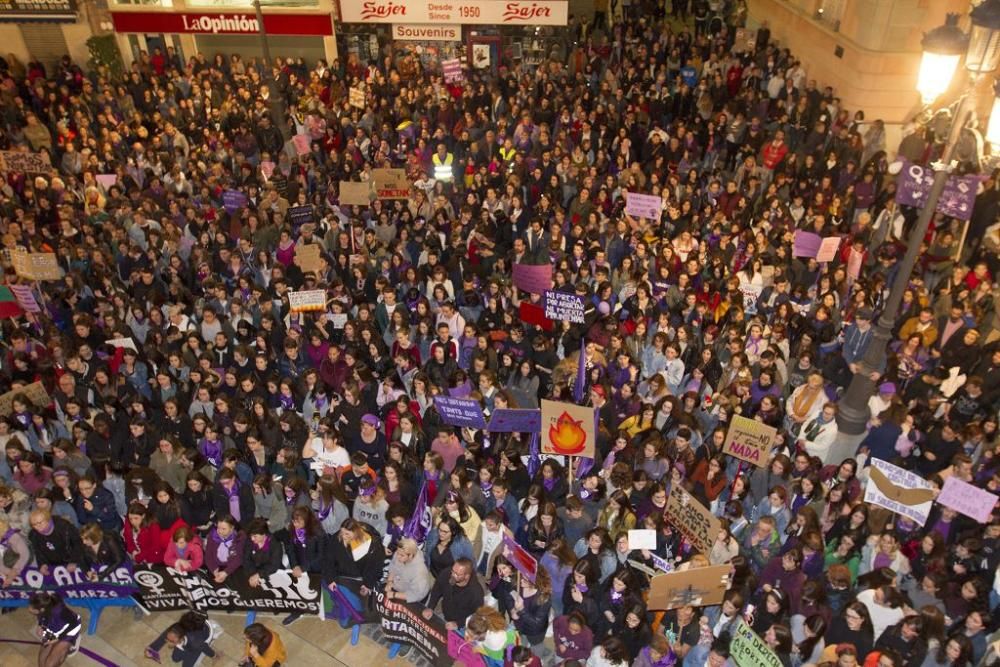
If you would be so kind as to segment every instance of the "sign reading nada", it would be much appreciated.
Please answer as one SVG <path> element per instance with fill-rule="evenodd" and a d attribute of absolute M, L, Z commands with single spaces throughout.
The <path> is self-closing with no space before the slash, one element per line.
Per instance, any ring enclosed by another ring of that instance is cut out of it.
<path fill-rule="evenodd" d="M 550 25 L 565 26 L 568 21 L 568 0 L 519 0 L 482 2 L 475 0 L 442 1 L 429 0 L 352 0 L 340 3 L 341 22 L 350 23 L 468 24 L 531 25 Z"/>

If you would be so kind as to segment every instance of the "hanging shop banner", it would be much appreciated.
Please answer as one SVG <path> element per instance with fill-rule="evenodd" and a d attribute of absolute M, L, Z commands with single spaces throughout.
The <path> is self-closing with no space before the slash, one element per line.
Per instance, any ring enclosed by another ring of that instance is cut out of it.
<path fill-rule="evenodd" d="M 257 588 L 250 587 L 247 578 L 239 572 L 227 578 L 223 584 L 218 584 L 199 572 L 182 573 L 165 566 L 158 565 L 137 568 L 134 574 L 138 600 L 148 611 L 174 611 L 190 609 L 206 612 L 211 611 L 242 612 L 251 611 L 284 614 L 291 613 L 320 614 L 320 581 L 317 575 L 294 577 L 291 570 L 279 570 L 266 577 L 262 577 Z"/>
<path fill-rule="evenodd" d="M 923 526 L 929 517 L 934 498 L 934 492 L 930 483 L 918 475 L 880 459 L 872 459 L 869 471 L 869 483 L 866 488 L 864 501 L 880 506 L 910 518 Z"/>
<path fill-rule="evenodd" d="M 402 41 L 461 41 L 462 37 L 461 25 L 435 25 L 401 24 L 392 24 L 392 39 Z"/>
<path fill-rule="evenodd" d="M 568 0 L 519 0 L 488 2 L 481 2 L 474 0 L 460 0 L 456 2 L 440 2 L 436 0 L 365 0 L 360 2 L 340 2 L 340 16 L 343 23 L 398 23 L 403 22 L 415 24 L 565 26 L 568 22 Z"/>
<path fill-rule="evenodd" d="M 123 33 L 241 34 L 256 35 L 260 32 L 254 12 L 190 12 L 178 13 L 159 11 L 115 11 L 111 13 L 115 32 Z M 264 14 L 264 26 L 268 35 L 317 36 L 330 36 L 334 35 L 331 18 L 328 14 Z"/>
<path fill-rule="evenodd" d="M 76 6 L 75 0 L 0 0 L 0 22 L 29 22 L 33 21 L 46 22 L 66 22 L 71 23 L 77 21 Z"/>

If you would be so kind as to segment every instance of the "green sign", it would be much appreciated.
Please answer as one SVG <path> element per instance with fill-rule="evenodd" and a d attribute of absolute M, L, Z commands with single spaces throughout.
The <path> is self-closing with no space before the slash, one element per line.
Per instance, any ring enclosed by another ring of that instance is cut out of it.
<path fill-rule="evenodd" d="M 741 618 L 730 645 L 731 657 L 738 667 L 783 667 L 782 663 L 778 657 L 762 639 Z"/>

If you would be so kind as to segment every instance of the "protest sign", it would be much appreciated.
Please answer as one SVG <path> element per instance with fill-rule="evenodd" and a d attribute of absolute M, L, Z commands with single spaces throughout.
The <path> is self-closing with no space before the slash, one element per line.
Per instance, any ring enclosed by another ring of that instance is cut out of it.
<path fill-rule="evenodd" d="M 530 553 L 515 541 L 515 539 L 506 531 L 503 535 L 500 550 L 501 554 L 507 559 L 516 570 L 533 582 L 537 574 L 538 562 Z"/>
<path fill-rule="evenodd" d="M 109 339 L 105 340 L 105 344 L 117 348 L 126 348 L 138 352 L 132 337 L 118 337 L 120 338 Z"/>
<path fill-rule="evenodd" d="M 525 300 L 519 304 L 518 313 L 520 320 L 526 324 L 540 327 L 546 331 L 551 331 L 554 327 L 554 322 L 545 317 L 543 307 Z M 506 336 L 506 331 L 501 333 Z"/>
<path fill-rule="evenodd" d="M 988 522 L 998 500 L 997 496 L 983 489 L 979 488 L 952 475 L 945 480 L 944 486 L 937 499 L 939 503 L 984 524 Z"/>
<path fill-rule="evenodd" d="M 793 245 L 793 257 L 800 257 L 815 258 L 819 250 L 822 243 L 822 238 L 817 234 L 800 230 L 794 232 Z"/>
<path fill-rule="evenodd" d="M 763 468 L 768 466 L 771 446 L 777 436 L 777 429 L 758 421 L 737 415 L 732 418 L 723 447 L 723 452 L 742 460 Z"/>
<path fill-rule="evenodd" d="M 410 183 L 407 177 L 404 169 L 372 169 L 372 180 L 377 198 L 381 200 L 392 199 L 408 199 L 410 191 Z"/>
<path fill-rule="evenodd" d="M 320 581 L 317 575 L 306 575 L 296 578 L 291 570 L 283 569 L 262 577 L 257 588 L 250 587 L 246 577 L 240 570 L 220 584 L 200 572 L 182 573 L 162 565 L 136 567 L 133 578 L 137 591 L 137 599 L 148 611 L 173 611 L 191 609 L 198 611 L 254 611 L 274 613 L 320 614 Z"/>
<path fill-rule="evenodd" d="M 317 244 L 313 243 L 297 245 L 295 252 L 295 260 L 303 273 L 311 273 L 319 274 L 321 270 L 321 247 Z"/>
<path fill-rule="evenodd" d="M 324 311 L 326 308 L 326 294 L 325 290 L 304 290 L 306 291 L 288 292 L 290 309 L 291 313 Z"/>
<path fill-rule="evenodd" d="M 52 169 L 48 153 L 43 152 L 0 151 L 0 171 L 7 172 L 20 172 L 28 174 L 48 174 Z"/>
<path fill-rule="evenodd" d="M 594 457 L 596 449 L 596 429 L 595 408 L 575 405 L 570 403 L 541 400 L 540 453 L 567 456 Z"/>
<path fill-rule="evenodd" d="M 835 236 L 823 238 L 818 249 L 815 257 L 818 263 L 823 263 L 833 261 L 836 257 L 842 238 Z"/>
<path fill-rule="evenodd" d="M 678 485 L 673 485 L 668 500 L 665 515 L 666 520 L 676 528 L 700 551 L 705 554 L 709 554 L 722 526 L 718 519 L 696 499 Z"/>
<path fill-rule="evenodd" d="M 31 313 L 37 313 L 42 311 L 29 285 L 10 285 L 8 286 L 15 298 L 19 306 L 25 311 Z"/>
<path fill-rule="evenodd" d="M 223 194 L 223 205 L 226 212 L 232 215 L 248 205 L 248 198 L 244 192 L 236 190 L 226 190 Z"/>
<path fill-rule="evenodd" d="M 40 281 L 46 281 L 61 280 L 64 274 L 55 253 L 30 253 L 23 250 L 13 250 L 10 254 L 13 266 L 18 276 L 29 280 Z"/>
<path fill-rule="evenodd" d="M 44 386 L 40 381 L 39 381 L 19 387 L 0 395 L 0 416 L 6 416 L 12 414 L 12 399 L 19 394 L 23 394 L 29 402 L 37 408 L 42 408 L 46 407 L 51 403 L 51 399 Z"/>
<path fill-rule="evenodd" d="M 757 303 L 763 290 L 762 285 L 757 285 L 745 283 L 741 283 L 740 287 L 740 291 L 743 297 L 743 302 L 744 310 L 747 315 L 753 315 L 757 314 Z"/>
<path fill-rule="evenodd" d="M 106 191 L 116 184 L 118 178 L 116 174 L 99 174 L 95 176 L 96 182 Z"/>
<path fill-rule="evenodd" d="M 702 567 L 656 575 L 650 580 L 649 609 L 660 610 L 668 610 L 690 605 L 696 607 L 720 604 L 726 591 L 731 568 L 728 564 L 714 566 Z"/>
<path fill-rule="evenodd" d="M 349 91 L 349 104 L 353 107 L 360 109 L 365 109 L 365 91 L 359 87 L 352 87 Z"/>
<path fill-rule="evenodd" d="M 313 207 L 306 205 L 304 206 L 298 206 L 290 207 L 287 211 L 287 218 L 291 224 L 293 229 L 293 235 L 298 237 L 298 229 L 304 224 L 314 222 Z"/>
<path fill-rule="evenodd" d="M 529 293 L 542 295 L 552 287 L 552 264 L 534 265 L 519 263 L 513 265 L 512 278 L 513 282 L 516 287 Z"/>
<path fill-rule="evenodd" d="M 137 590 L 130 567 L 126 566 L 119 567 L 99 582 L 92 582 L 87 579 L 85 570 L 79 569 L 70 573 L 65 566 L 53 566 L 47 576 L 38 569 L 29 565 L 10 584 L 0 588 L 0 600 L 28 600 L 33 594 L 43 591 L 58 593 L 70 602 L 77 600 L 121 598 L 130 598 Z"/>
<path fill-rule="evenodd" d="M 978 174 L 963 176 L 949 176 L 937 204 L 936 212 L 965 221 L 970 220 L 980 182 L 985 176 Z M 896 201 L 901 205 L 916 207 L 923 207 L 928 198 L 934 179 L 934 168 L 914 164 L 904 159 L 902 168 L 896 179 L 897 190 Z"/>
<path fill-rule="evenodd" d="M 311 142 L 309 134 L 298 134 L 292 137 L 292 141 L 296 154 L 300 156 L 308 155 L 311 150 Z"/>
<path fill-rule="evenodd" d="M 464 76 L 462 70 L 460 59 L 455 58 L 441 61 L 442 72 L 443 72 L 445 83 L 459 82 L 463 80 Z"/>
<path fill-rule="evenodd" d="M 730 654 L 737 667 L 783 667 L 783 663 L 764 641 L 761 637 L 757 635 L 741 617 L 730 642 Z"/>
<path fill-rule="evenodd" d="M 543 295 L 545 317 L 552 320 L 567 321 L 576 324 L 581 324 L 585 322 L 585 302 L 583 297 L 573 293 L 567 293 L 550 290 L 546 290 Z"/>
<path fill-rule="evenodd" d="M 649 195 L 631 192 L 627 191 L 625 213 L 631 216 L 646 218 L 654 221 L 658 221 L 662 212 L 663 203 L 661 197 L 657 195 Z"/>
<path fill-rule="evenodd" d="M 339 203 L 342 205 L 349 205 L 366 206 L 370 204 L 371 182 L 362 182 L 340 181 L 339 188 Z"/>
<path fill-rule="evenodd" d="M 656 531 L 652 529 L 633 529 L 628 531 L 628 544 L 630 550 L 656 550 Z"/>
<path fill-rule="evenodd" d="M 491 432 L 500 433 L 518 432 L 523 433 L 535 433 L 540 431 L 541 423 L 541 410 L 498 408 L 493 411 L 487 430 Z"/>
<path fill-rule="evenodd" d="M 869 483 L 866 488 L 865 501 L 885 508 L 912 519 L 922 526 L 926 523 L 933 503 L 934 493 L 930 483 L 918 475 L 898 467 L 880 459 L 872 459 L 869 469 Z"/>
<path fill-rule="evenodd" d="M 479 402 L 475 399 L 439 395 L 434 397 L 434 404 L 443 422 L 448 425 L 461 428 L 486 429 L 486 423 Z"/>
<path fill-rule="evenodd" d="M 453 659 L 449 656 L 448 645 L 448 631 L 442 618 L 436 615 L 428 619 L 423 618 L 422 612 L 426 607 L 419 604 L 387 599 L 383 590 L 376 589 L 371 592 L 375 610 L 381 620 L 381 631 L 388 641 L 412 646 L 435 667 L 452 667 Z"/>

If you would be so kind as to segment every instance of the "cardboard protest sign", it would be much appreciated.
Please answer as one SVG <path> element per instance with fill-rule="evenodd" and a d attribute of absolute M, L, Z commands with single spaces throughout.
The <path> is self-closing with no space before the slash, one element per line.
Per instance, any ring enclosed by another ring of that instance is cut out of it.
<path fill-rule="evenodd" d="M 918 475 L 898 467 L 880 459 L 872 459 L 869 471 L 869 480 L 864 498 L 865 502 L 872 503 L 913 519 L 922 526 L 926 523 L 934 501 L 934 493 L 930 483 Z"/>
<path fill-rule="evenodd" d="M 12 414 L 12 399 L 19 394 L 23 394 L 30 403 L 38 408 L 43 408 L 47 406 L 51 403 L 51 399 L 46 390 L 43 384 L 39 381 L 12 390 L 0 395 L 0 416 L 6 416 Z"/>
<path fill-rule="evenodd" d="M 741 617 L 730 643 L 730 651 L 731 659 L 736 663 L 737 667 L 783 667 L 783 663 L 764 641 L 761 637 L 757 635 Z"/>
<path fill-rule="evenodd" d="M 0 151 L 0 171 L 7 172 L 20 172 L 28 174 L 48 174 L 52 169 L 48 153 L 42 152 Z"/>
<path fill-rule="evenodd" d="M 800 257 L 815 258 L 822 243 L 822 238 L 818 235 L 814 233 L 798 230 L 794 232 L 793 247 L 793 257 Z"/>
<path fill-rule="evenodd" d="M 359 87 L 352 87 L 349 91 L 349 104 L 353 107 L 361 109 L 365 108 L 365 91 Z"/>
<path fill-rule="evenodd" d="M 31 253 L 21 250 L 15 250 L 10 253 L 13 266 L 18 276 L 29 280 L 42 281 L 60 280 L 63 276 L 63 270 L 59 265 L 56 253 Z"/>
<path fill-rule="evenodd" d="M 595 408 L 580 406 L 569 403 L 541 400 L 540 453 L 567 456 L 594 457 L 596 449 L 596 429 Z"/>
<path fill-rule="evenodd" d="M 705 554 L 709 553 L 721 529 L 721 525 L 718 519 L 696 499 L 678 485 L 673 485 L 668 500 L 665 514 L 666 520 L 681 532 L 696 549 Z"/>
<path fill-rule="evenodd" d="M 486 429 L 486 423 L 479 403 L 476 399 L 439 395 L 434 397 L 434 404 L 443 422 L 447 425 L 462 428 Z"/>
<path fill-rule="evenodd" d="M 649 610 L 668 610 L 690 605 L 696 607 L 720 604 L 726 591 L 731 567 L 727 564 L 723 565 L 697 568 L 660 574 L 650 579 Z"/>
<path fill-rule="evenodd" d="M 544 310 L 546 318 L 553 320 L 566 321 L 576 324 L 581 324 L 585 322 L 585 303 L 584 298 L 576 294 L 560 292 L 551 290 L 546 290 L 543 295 Z"/>
<path fill-rule="evenodd" d="M 405 169 L 372 169 L 372 180 L 378 200 L 395 199 L 408 199 L 410 192 L 410 183 L 407 177 Z"/>
<path fill-rule="evenodd" d="M 503 535 L 500 550 L 501 554 L 508 560 L 515 569 L 530 580 L 534 581 L 537 574 L 538 562 L 529 552 L 516 542 L 512 536 L 505 532 Z"/>
<path fill-rule="evenodd" d="M 296 247 L 295 254 L 295 258 L 299 266 L 304 273 L 312 272 L 318 274 L 321 270 L 321 247 L 317 244 L 303 244 Z"/>
<path fill-rule="evenodd" d="M 371 182 L 361 182 L 341 181 L 339 185 L 339 201 L 341 205 L 349 205 L 366 206 L 370 204 Z"/>
<path fill-rule="evenodd" d="M 983 489 L 979 488 L 952 475 L 945 480 L 945 484 L 937 499 L 940 504 L 985 524 L 989 519 L 998 500 L 997 496 Z"/>
<path fill-rule="evenodd" d="M 817 262 L 824 263 L 832 261 L 836 258 L 839 247 L 841 242 L 841 238 L 836 236 L 823 238 L 817 251 L 816 258 Z"/>
<path fill-rule="evenodd" d="M 553 286 L 552 276 L 552 264 L 534 265 L 519 263 L 513 265 L 512 278 L 513 282 L 516 287 L 529 293 L 542 295 Z"/>
<path fill-rule="evenodd" d="M 631 192 L 626 192 L 626 202 L 625 213 L 631 216 L 645 218 L 656 221 L 659 220 L 662 210 L 663 205 L 661 197 L 657 195 L 648 195 Z"/>
<path fill-rule="evenodd" d="M 291 313 L 324 311 L 326 308 L 326 291 L 321 290 L 309 290 L 293 292 L 288 292 L 290 309 Z"/>
<path fill-rule="evenodd" d="M 733 416 L 723 446 L 723 452 L 742 460 L 763 468 L 768 466 L 771 446 L 777 436 L 777 429 L 755 420 L 740 416 Z"/>
<path fill-rule="evenodd" d="M 532 433 L 539 432 L 541 427 L 541 410 L 498 408 L 493 411 L 487 430 L 491 432 L 502 433 L 516 432 L 525 433 Z"/>

